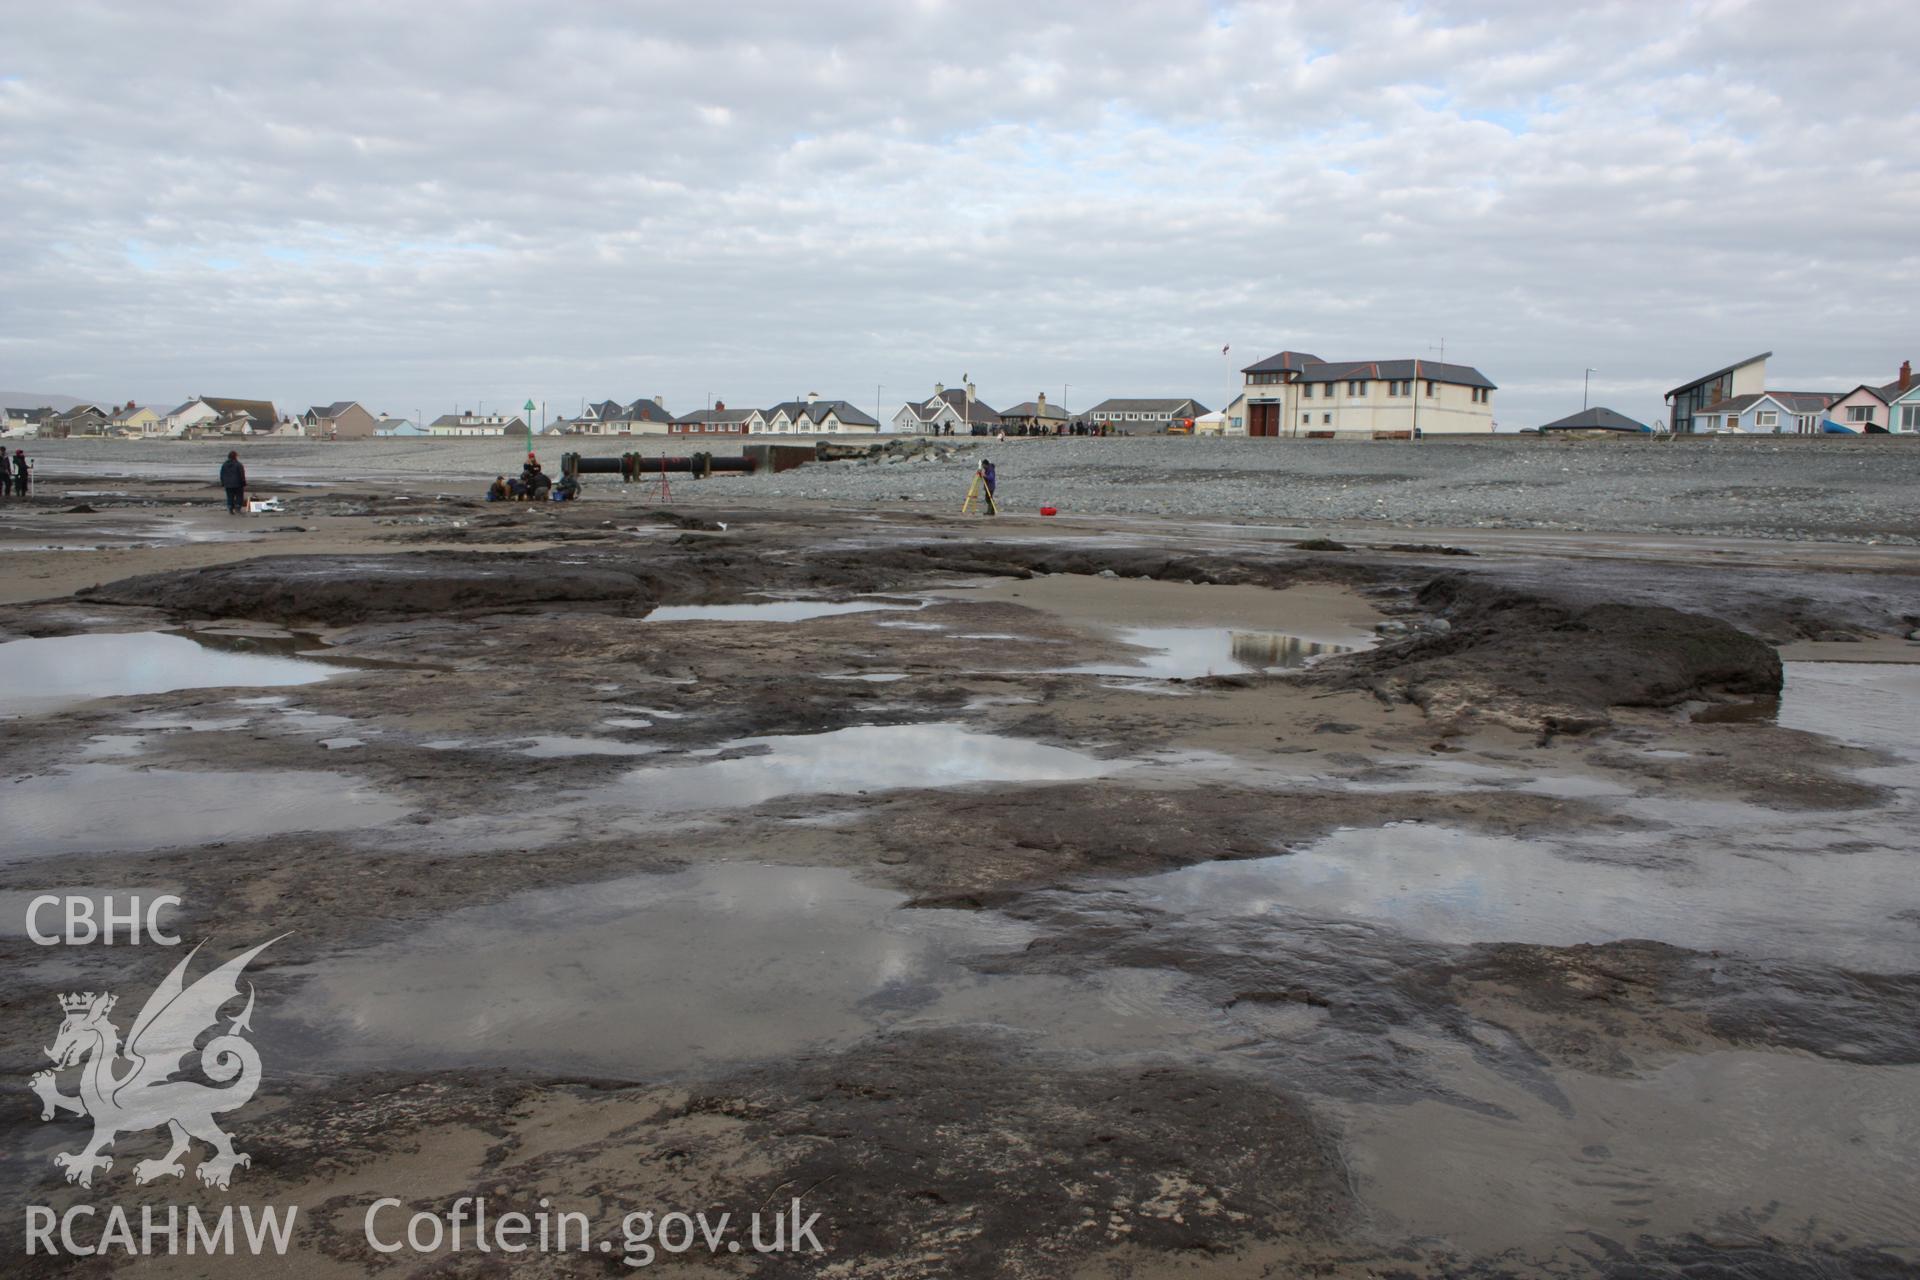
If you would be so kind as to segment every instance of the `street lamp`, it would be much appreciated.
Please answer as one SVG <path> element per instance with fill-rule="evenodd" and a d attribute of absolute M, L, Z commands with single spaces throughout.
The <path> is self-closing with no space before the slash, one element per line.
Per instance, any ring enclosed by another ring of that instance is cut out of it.
<path fill-rule="evenodd" d="M 1599 370 L 1592 368 L 1587 368 L 1583 375 L 1583 412 L 1588 406 L 1588 395 L 1590 383 L 1590 376 L 1592 372 L 1596 372 Z"/>

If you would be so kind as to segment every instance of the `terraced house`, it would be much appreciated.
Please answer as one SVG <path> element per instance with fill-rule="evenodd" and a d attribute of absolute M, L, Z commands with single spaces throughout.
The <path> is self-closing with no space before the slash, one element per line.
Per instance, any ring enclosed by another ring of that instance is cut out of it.
<path fill-rule="evenodd" d="M 1309 353 L 1282 351 L 1243 369 L 1243 392 L 1228 411 L 1230 432 L 1263 437 L 1408 437 L 1432 434 L 1491 434 L 1495 429 L 1491 394 L 1498 388 L 1481 371 L 1471 366 L 1419 359 L 1327 361 Z"/>

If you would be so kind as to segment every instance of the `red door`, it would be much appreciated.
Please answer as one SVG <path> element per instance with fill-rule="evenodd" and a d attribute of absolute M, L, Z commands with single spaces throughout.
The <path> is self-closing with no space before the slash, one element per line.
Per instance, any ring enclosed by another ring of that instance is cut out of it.
<path fill-rule="evenodd" d="M 1274 403 L 1249 403 L 1249 436 L 1278 436 L 1278 405 Z"/>

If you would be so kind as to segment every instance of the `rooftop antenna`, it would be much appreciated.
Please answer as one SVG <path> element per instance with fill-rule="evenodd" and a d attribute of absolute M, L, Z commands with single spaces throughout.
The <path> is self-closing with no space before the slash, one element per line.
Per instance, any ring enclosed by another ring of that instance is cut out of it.
<path fill-rule="evenodd" d="M 1446 340 L 1442 335 L 1437 346 L 1429 345 L 1427 349 L 1430 351 L 1437 351 L 1439 358 L 1444 361 Z"/>

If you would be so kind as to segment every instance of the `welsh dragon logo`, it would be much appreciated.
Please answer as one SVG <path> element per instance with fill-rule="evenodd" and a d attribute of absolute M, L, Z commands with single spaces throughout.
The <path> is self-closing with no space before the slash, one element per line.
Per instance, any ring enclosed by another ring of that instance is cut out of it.
<path fill-rule="evenodd" d="M 277 938 L 241 954 L 186 987 L 183 977 L 199 946 L 182 959 L 148 998 L 122 1047 L 119 1032 L 109 1018 L 118 997 L 90 992 L 59 996 L 64 1018 L 53 1046 L 45 1051 L 56 1067 L 33 1074 L 29 1085 L 42 1101 L 41 1120 L 52 1120 L 62 1110 L 93 1119 L 93 1139 L 77 1152 L 54 1155 L 68 1182 L 91 1188 L 95 1173 L 111 1169 L 112 1159 L 103 1153 L 121 1133 L 167 1127 L 172 1145 L 163 1158 L 138 1161 L 134 1168 L 136 1183 L 185 1175 L 181 1159 L 196 1138 L 215 1150 L 197 1166 L 197 1177 L 208 1186 L 226 1189 L 236 1167 L 251 1164 L 213 1118 L 244 1106 L 254 1095 L 262 1078 L 259 1053 L 246 1038 L 255 1001 L 249 982 L 245 1007 L 224 1032 L 197 1047 L 195 1042 L 205 1031 L 218 1029 L 221 1008 L 239 996 L 239 978 L 245 966 Z M 78 1096 L 59 1093 L 56 1072 L 81 1067 Z M 174 1079 L 188 1056 L 194 1054 L 211 1085 L 192 1078 Z"/>

